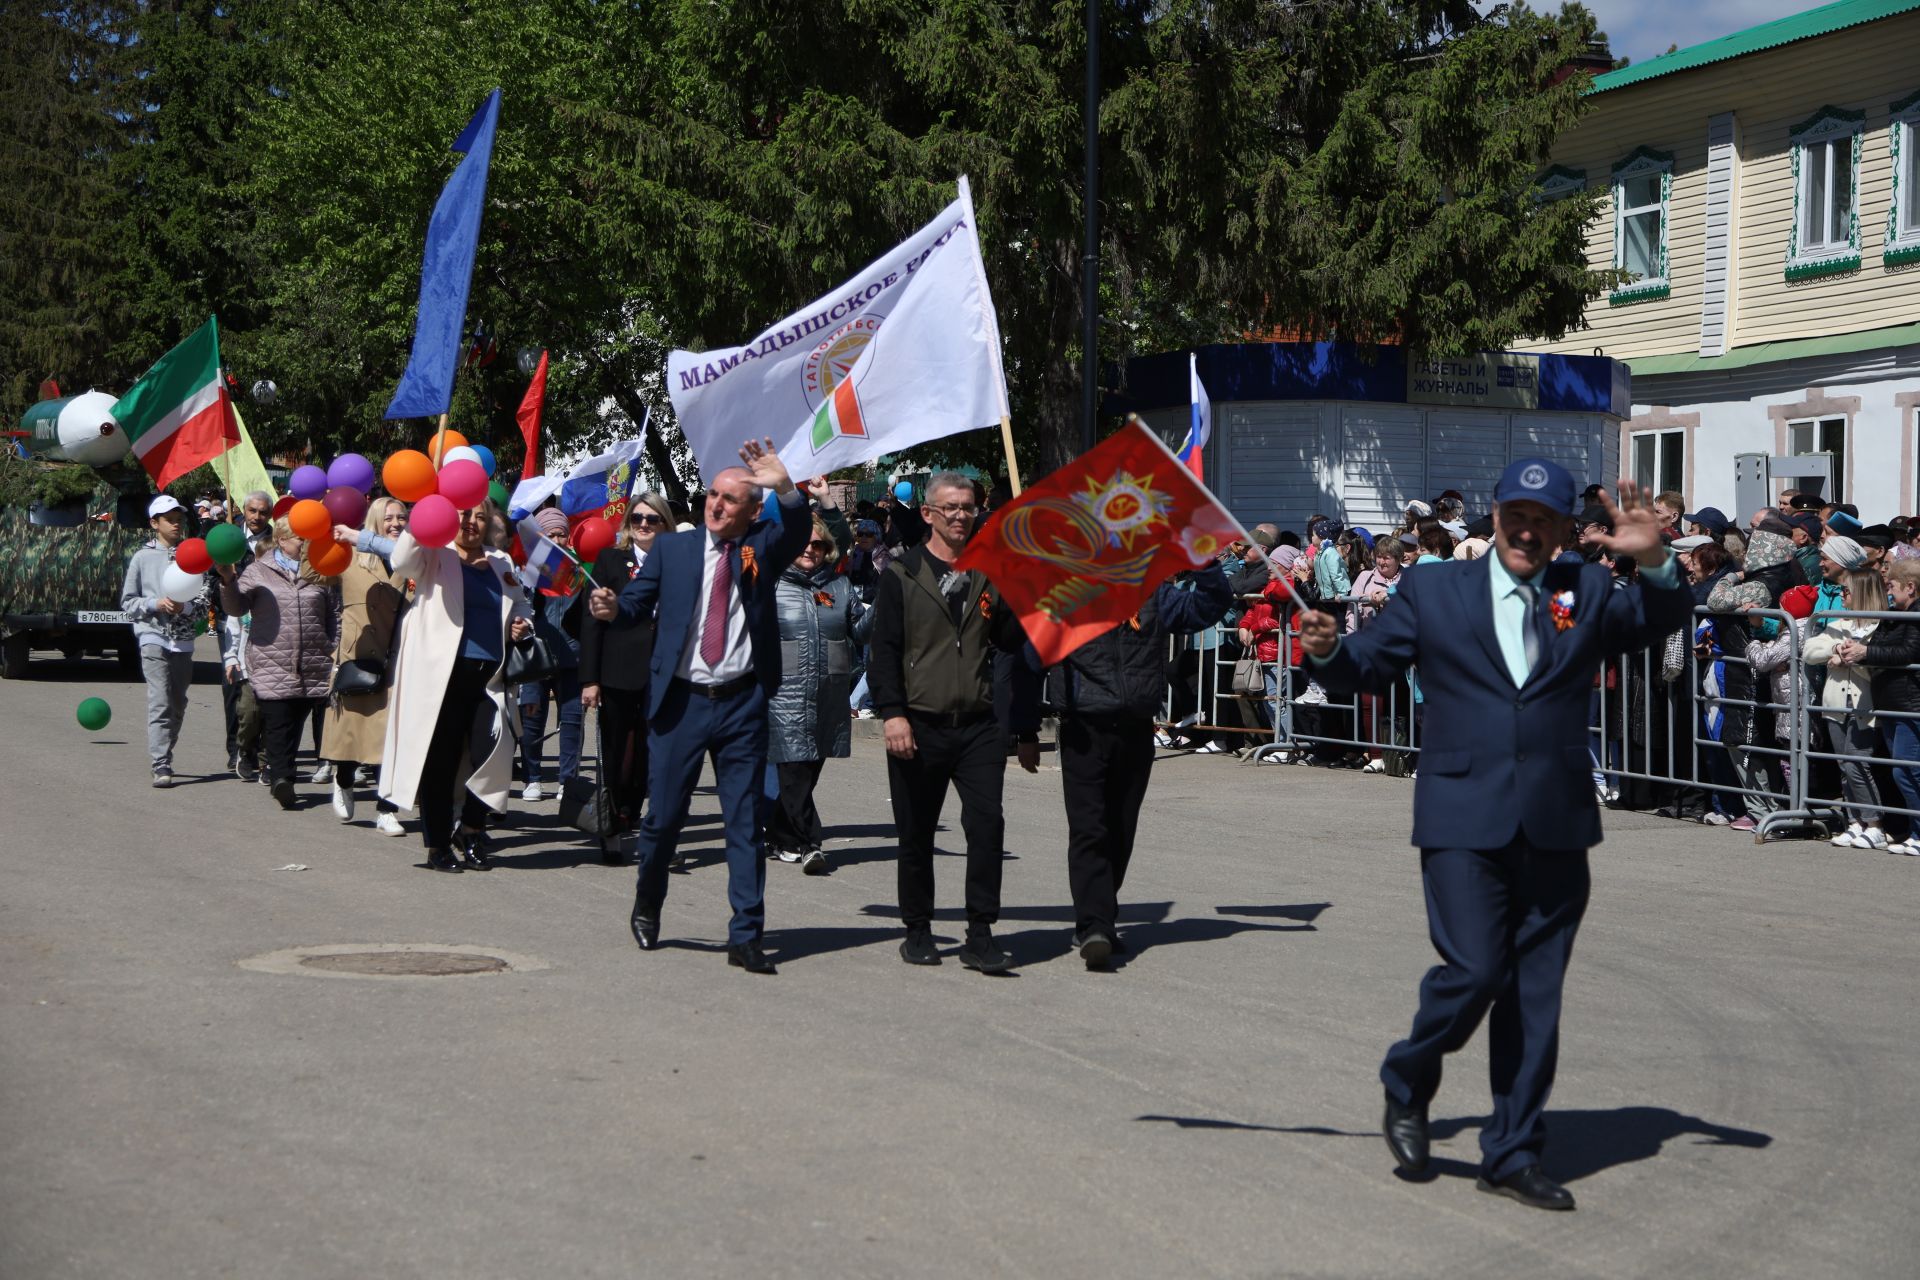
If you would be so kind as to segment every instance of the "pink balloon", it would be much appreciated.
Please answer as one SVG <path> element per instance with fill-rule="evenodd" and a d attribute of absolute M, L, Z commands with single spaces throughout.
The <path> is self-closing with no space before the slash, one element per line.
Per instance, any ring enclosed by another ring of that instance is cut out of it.
<path fill-rule="evenodd" d="M 438 494 L 429 494 L 413 507 L 409 517 L 408 530 L 421 545 L 432 547 L 444 547 L 452 541 L 458 530 L 460 522 L 459 509 L 445 497 Z"/>
<path fill-rule="evenodd" d="M 445 464 L 438 473 L 438 492 L 457 508 L 467 509 L 478 505 L 488 497 L 488 478 L 484 469 L 477 461 L 462 459 Z"/>
<path fill-rule="evenodd" d="M 336 524 L 358 527 L 364 519 L 368 508 L 368 500 L 365 494 L 353 487 L 337 486 L 328 490 L 322 501 Z"/>

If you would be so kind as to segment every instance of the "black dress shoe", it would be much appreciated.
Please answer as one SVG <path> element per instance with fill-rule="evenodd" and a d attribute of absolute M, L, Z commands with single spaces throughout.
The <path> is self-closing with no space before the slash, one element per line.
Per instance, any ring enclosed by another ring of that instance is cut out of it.
<path fill-rule="evenodd" d="M 462 868 L 450 850 L 445 848 L 429 849 L 426 864 L 429 869 L 436 871 L 456 873 L 462 872 Z"/>
<path fill-rule="evenodd" d="M 473 831 L 459 833 L 459 859 L 465 868 L 477 871 L 485 871 L 491 868 L 491 861 L 486 855 L 486 838 L 483 832 Z"/>
<path fill-rule="evenodd" d="M 728 946 L 728 965 L 744 968 L 749 973 L 770 975 L 778 973 L 776 966 L 766 958 L 759 942 L 750 942 Z"/>
<path fill-rule="evenodd" d="M 1530 1207 L 1553 1211 L 1571 1211 L 1576 1207 L 1574 1198 L 1567 1189 L 1544 1174 L 1538 1165 L 1532 1165 L 1497 1180 L 1490 1180 L 1483 1176 L 1476 1180 L 1476 1188 L 1480 1191 L 1508 1197 Z"/>
<path fill-rule="evenodd" d="M 1387 1094 L 1383 1130 L 1388 1145 L 1400 1168 L 1411 1173 L 1423 1173 L 1428 1166 L 1430 1154 L 1430 1135 L 1426 1110 L 1401 1103 Z"/>
<path fill-rule="evenodd" d="M 292 779 L 283 778 L 270 783 L 270 794 L 283 810 L 291 810 L 295 807 L 296 799 L 296 793 Z"/>
<path fill-rule="evenodd" d="M 631 929 L 638 946 L 643 950 L 657 950 L 660 928 L 659 908 L 655 906 L 650 907 L 637 902 L 631 917 Z"/>
<path fill-rule="evenodd" d="M 1110 935 L 1097 927 L 1075 936 L 1074 946 L 1088 969 L 1104 968 L 1115 949 Z"/>

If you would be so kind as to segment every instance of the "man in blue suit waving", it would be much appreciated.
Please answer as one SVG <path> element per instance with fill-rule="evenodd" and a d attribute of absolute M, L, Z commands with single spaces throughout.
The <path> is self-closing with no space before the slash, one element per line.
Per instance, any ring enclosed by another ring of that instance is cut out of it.
<path fill-rule="evenodd" d="M 1481 1135 L 1483 1158 L 1478 1187 L 1542 1209 L 1571 1210 L 1574 1197 L 1540 1170 L 1545 1105 L 1555 1076 L 1562 980 L 1589 893 L 1588 850 L 1602 838 L 1588 755 L 1587 711 L 1594 674 L 1603 660 L 1651 644 L 1687 624 L 1691 606 L 1648 496 L 1623 481 L 1618 507 L 1603 497 L 1614 531 L 1596 539 L 1616 556 L 1631 556 L 1642 566 L 1639 585 L 1616 589 L 1605 565 L 1553 562 L 1570 540 L 1577 484 L 1567 471 L 1549 459 L 1527 458 L 1509 464 L 1495 488 L 1495 555 L 1407 570 L 1395 598 L 1368 627 L 1343 639 L 1326 613 L 1309 613 L 1302 621 L 1303 646 L 1328 689 L 1383 691 L 1417 663 L 1429 730 L 1418 761 L 1413 834 L 1421 859 L 1430 935 L 1442 962 L 1426 974 L 1410 1036 L 1391 1047 L 1380 1071 L 1386 1094 L 1385 1134 L 1397 1162 L 1411 1173 L 1425 1169 L 1429 1158 L 1428 1106 L 1441 1081 L 1443 1057 L 1465 1045 L 1489 1009 L 1493 1115 Z"/>
<path fill-rule="evenodd" d="M 589 601 L 593 616 L 618 627 L 652 616 L 656 624 L 647 700 L 650 798 L 638 839 L 639 872 L 630 929 L 643 951 L 657 947 L 669 865 L 674 856 L 703 758 L 711 753 L 723 816 L 732 918 L 729 930 L 728 962 L 755 974 L 776 972 L 762 951 L 765 870 L 758 811 L 767 753 L 767 706 L 782 677 L 775 597 L 777 579 L 808 542 L 811 526 L 801 496 L 768 440 L 763 445 L 749 441 L 739 453 L 745 465 L 720 470 L 707 490 L 704 530 L 659 537 L 638 574 L 619 593 L 597 588 Z M 756 519 L 769 487 L 778 497 L 780 520 Z"/>

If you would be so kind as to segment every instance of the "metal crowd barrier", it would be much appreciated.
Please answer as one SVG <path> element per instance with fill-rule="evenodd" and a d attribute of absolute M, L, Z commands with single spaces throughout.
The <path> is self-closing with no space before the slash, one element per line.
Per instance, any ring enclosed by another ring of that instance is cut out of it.
<path fill-rule="evenodd" d="M 1692 641 L 1711 623 L 1716 645 L 1727 639 L 1729 616 L 1700 607 L 1681 642 L 1679 666 L 1667 664 L 1668 642 L 1611 660 L 1596 672 L 1589 728 L 1595 790 L 1606 800 L 1619 802 L 1622 782 L 1669 789 L 1665 812 L 1705 811 L 1717 796 L 1729 822 L 1748 816 L 1758 841 L 1791 830 L 1828 833 L 1846 827 L 1856 806 L 1837 791 L 1840 764 L 1862 762 L 1874 773 L 1878 814 L 1904 814 L 1920 836 L 1920 809 L 1907 806 L 1891 771 L 1901 769 L 1920 782 L 1920 762 L 1895 759 L 1880 727 L 1889 721 L 1920 721 L 1920 715 L 1875 709 L 1874 750 L 1835 750 L 1818 699 L 1809 695 L 1809 674 L 1822 668 L 1804 661 L 1804 642 L 1834 618 L 1870 619 L 1920 627 L 1914 613 L 1825 611 L 1800 624 L 1781 609 L 1743 610 L 1736 617 L 1750 627 L 1770 619 L 1779 630 L 1755 646 L 1779 661 L 1756 671 L 1745 644 L 1702 652 Z M 1337 699 L 1311 681 L 1311 668 L 1295 669 L 1289 661 L 1296 625 L 1291 617 L 1279 639 L 1281 660 L 1265 665 L 1273 691 L 1270 696 L 1236 695 L 1231 689 L 1238 644 L 1196 649 L 1190 636 L 1171 639 L 1170 664 L 1195 653 L 1195 710 L 1177 717 L 1171 687 L 1161 727 L 1171 733 L 1245 734 L 1244 764 L 1355 753 L 1416 769 L 1421 733 L 1417 667 L 1386 693 Z M 1220 708 L 1229 701 L 1245 708 L 1240 723 L 1228 724 Z M 1786 674 L 1784 696 L 1775 696 L 1773 675 Z M 1776 732 L 1784 717 L 1786 737 Z M 1780 644 L 1781 632 L 1796 638 Z"/>

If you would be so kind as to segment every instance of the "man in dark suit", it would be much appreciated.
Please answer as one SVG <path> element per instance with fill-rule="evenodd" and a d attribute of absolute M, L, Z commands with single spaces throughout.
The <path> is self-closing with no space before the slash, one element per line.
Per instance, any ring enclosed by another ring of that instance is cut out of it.
<path fill-rule="evenodd" d="M 729 963 L 758 974 L 776 972 L 763 951 L 765 865 L 759 834 L 759 804 L 767 754 L 767 706 L 781 679 L 781 656 L 775 602 L 776 582 L 807 542 L 811 528 L 803 499 L 768 440 L 762 445 L 750 441 L 739 451 L 745 465 L 720 470 L 705 493 L 704 530 L 660 536 L 637 575 L 618 592 L 596 589 L 589 604 L 594 618 L 620 626 L 655 620 L 648 698 L 649 804 L 639 832 L 637 893 L 631 920 L 632 933 L 643 951 L 656 948 L 668 874 L 704 756 L 712 754 L 722 810 L 729 872 Z M 768 487 L 778 496 L 780 520 L 757 519 Z"/>
<path fill-rule="evenodd" d="M 1478 559 L 1417 567 L 1403 573 L 1394 603 L 1363 630 L 1341 638 L 1331 617 L 1316 611 L 1302 618 L 1303 647 L 1329 690 L 1383 692 L 1417 662 L 1428 728 L 1418 764 L 1412 842 L 1419 847 L 1431 939 L 1442 960 L 1424 979 L 1411 1034 L 1391 1048 L 1382 1067 L 1388 1145 L 1402 1168 L 1419 1173 L 1429 1159 L 1428 1105 L 1440 1085 L 1443 1057 L 1465 1045 L 1489 1009 L 1493 1116 L 1481 1135 L 1481 1188 L 1542 1209 L 1573 1209 L 1573 1197 L 1538 1167 L 1546 1133 L 1542 1116 L 1554 1077 L 1563 976 L 1589 893 L 1588 850 L 1602 838 L 1590 773 L 1587 713 L 1594 673 L 1604 659 L 1644 647 L 1687 624 L 1691 605 L 1646 494 L 1624 481 L 1618 506 L 1601 494 L 1613 530 L 1598 539 L 1614 556 L 1630 556 L 1643 566 L 1638 585 L 1615 588 L 1606 565 L 1554 562 L 1555 553 L 1570 542 L 1577 487 L 1571 475 L 1551 461 L 1529 457 L 1508 465 L 1495 490 L 1495 553 Z"/>

